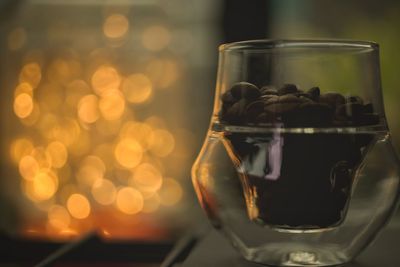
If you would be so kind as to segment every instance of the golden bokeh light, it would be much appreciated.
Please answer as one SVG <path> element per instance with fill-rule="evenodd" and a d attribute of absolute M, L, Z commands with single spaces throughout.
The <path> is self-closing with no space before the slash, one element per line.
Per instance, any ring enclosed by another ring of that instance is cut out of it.
<path fill-rule="evenodd" d="M 68 198 L 67 203 L 67 208 L 72 217 L 76 218 L 77 219 L 84 219 L 88 217 L 91 211 L 91 207 L 89 202 L 87 198 L 83 195 L 82 194 L 74 193 Z"/>
<path fill-rule="evenodd" d="M 180 72 L 178 66 L 176 62 L 170 59 L 162 59 L 158 58 L 149 61 L 145 68 L 145 72 L 154 84 L 155 87 L 163 89 L 167 88 L 174 84 L 178 80 Z"/>
<path fill-rule="evenodd" d="M 42 201 L 47 200 L 54 196 L 54 195 L 57 191 L 58 187 L 58 178 L 55 173 L 49 170 L 40 170 L 33 179 L 31 183 L 32 187 L 32 196 L 34 200 L 38 201 Z"/>
<path fill-rule="evenodd" d="M 132 215 L 133 214 L 139 213 L 143 208 L 144 202 L 142 194 L 137 190 L 133 188 L 129 187 L 123 187 L 118 191 L 116 201 L 116 205 L 119 210 L 124 213 Z"/>
<path fill-rule="evenodd" d="M 32 99 L 31 95 L 30 95 L 26 93 L 21 93 L 23 94 L 20 94 L 15 98 L 13 107 L 14 109 L 15 114 L 20 118 L 25 118 L 29 116 L 32 112 L 34 107 L 33 99 Z"/>
<path fill-rule="evenodd" d="M 143 154 L 143 150 L 141 146 L 136 140 L 130 138 L 127 138 L 120 140 L 117 144 L 114 151 L 114 155 L 117 162 L 122 166 L 126 168 L 133 168 L 135 167 L 141 162 Z"/>
<path fill-rule="evenodd" d="M 113 14 L 109 16 L 108 16 L 105 21 L 103 27 L 103 32 L 106 37 L 113 39 L 122 38 L 128 32 L 129 26 L 129 22 L 126 16 L 125 16 L 121 14 Z"/>
<path fill-rule="evenodd" d="M 8 35 L 8 48 L 13 51 L 18 50 L 24 46 L 26 42 L 27 36 L 25 28 L 19 27 L 11 31 Z"/>
<path fill-rule="evenodd" d="M 124 112 L 125 108 L 125 100 L 119 90 L 110 90 L 105 93 L 102 96 L 99 102 L 99 107 L 102 117 L 106 120 L 116 120 L 120 118 Z"/>
<path fill-rule="evenodd" d="M 33 180 L 37 173 L 39 172 L 40 168 L 39 164 L 38 163 L 35 158 L 29 155 L 27 155 L 22 157 L 19 163 L 19 172 L 24 179 L 29 180 Z"/>
<path fill-rule="evenodd" d="M 113 90 L 117 90 L 119 87 L 121 82 L 121 78 L 119 74 L 116 69 L 111 66 L 107 65 L 102 65 L 95 71 L 91 79 L 91 83 L 94 90 L 97 95 L 102 96 L 106 93 Z"/>
<path fill-rule="evenodd" d="M 50 169 L 52 166 L 52 160 L 51 156 L 45 148 L 41 147 L 35 147 L 32 151 L 30 155 L 35 159 L 41 169 Z"/>
<path fill-rule="evenodd" d="M 115 186 L 110 180 L 106 179 L 97 179 L 94 184 L 91 191 L 94 199 L 99 203 L 103 205 L 109 205 L 113 203 L 116 197 L 116 195 L 117 191 Z"/>
<path fill-rule="evenodd" d="M 65 84 L 72 80 L 72 79 L 76 78 L 80 75 L 81 71 L 81 65 L 79 61 L 69 57 L 67 58 L 57 58 L 51 62 L 49 66 L 48 67 L 47 74 L 48 80 L 54 82 L 58 83 Z"/>
<path fill-rule="evenodd" d="M 38 63 L 34 62 L 30 62 L 23 66 L 19 76 L 19 82 L 21 83 L 26 82 L 30 84 L 33 88 L 36 88 L 40 82 L 42 77 L 41 68 Z"/>
<path fill-rule="evenodd" d="M 167 206 L 172 206 L 178 203 L 182 198 L 183 194 L 183 190 L 180 184 L 174 179 L 170 178 L 167 178 L 163 180 L 163 184 L 159 192 L 158 193 L 159 198 L 160 196 L 160 201 L 162 205 Z"/>
<path fill-rule="evenodd" d="M 148 193 L 155 192 L 161 188 L 162 182 L 162 176 L 158 169 L 153 166 L 152 164 L 146 163 L 142 163 L 134 169 L 134 172 L 132 178 L 133 185 L 137 188 L 144 193 Z"/>
<path fill-rule="evenodd" d="M 149 125 L 150 127 L 155 128 L 164 128 L 166 127 L 166 123 L 164 119 L 160 117 L 154 115 L 145 119 L 145 123 Z"/>
<path fill-rule="evenodd" d="M 39 105 L 34 100 L 33 105 L 33 109 L 31 113 L 26 117 L 21 119 L 21 123 L 26 126 L 31 126 L 37 123 L 40 117 L 41 112 L 40 111 Z"/>
<path fill-rule="evenodd" d="M 81 131 L 76 141 L 69 146 L 68 149 L 70 153 L 74 158 L 82 156 L 86 154 L 91 150 L 92 140 L 92 139 L 89 132 L 87 131 Z"/>
<path fill-rule="evenodd" d="M 102 179 L 103 178 L 106 171 L 106 167 L 103 161 L 99 157 L 92 155 L 85 157 L 81 163 L 81 164 L 77 173 L 77 178 L 80 184 L 82 185 L 91 187 L 98 179 Z"/>
<path fill-rule="evenodd" d="M 55 125 L 50 129 L 50 138 L 59 141 L 63 143 L 64 145 L 69 146 L 75 142 L 76 142 L 80 135 L 81 131 L 81 129 L 78 122 L 74 119 L 69 117 L 64 117 L 60 119 L 59 119 Z"/>
<path fill-rule="evenodd" d="M 65 100 L 64 99 L 63 89 L 61 85 L 54 83 L 43 82 L 36 90 L 36 98 L 40 105 L 40 107 L 42 111 L 47 113 L 48 112 L 58 113 L 63 106 Z"/>
<path fill-rule="evenodd" d="M 133 74 L 127 77 L 123 82 L 122 86 L 122 90 L 127 100 L 128 101 L 132 103 L 142 103 L 149 99 L 152 93 L 152 83 L 149 78 L 145 75 L 140 73 L 136 73 L 138 74 Z"/>
<path fill-rule="evenodd" d="M 54 141 L 49 144 L 46 149 L 46 152 L 50 155 L 51 159 L 52 165 L 55 168 L 62 168 L 65 164 L 67 162 L 68 156 L 68 152 L 64 144 L 58 141 Z"/>
<path fill-rule="evenodd" d="M 170 31 L 165 27 L 160 25 L 153 25 L 155 26 L 150 26 L 145 29 L 143 33 L 141 38 L 143 46 L 147 49 L 151 51 L 159 51 L 163 49 L 170 43 L 171 37 Z"/>
<path fill-rule="evenodd" d="M 173 150 L 175 146 L 175 140 L 173 136 L 169 131 L 161 129 L 158 129 L 153 132 L 151 141 L 150 151 L 155 155 L 161 157 L 165 157 L 169 155 Z"/>
<path fill-rule="evenodd" d="M 66 93 L 65 102 L 71 109 L 76 109 L 81 98 L 85 96 L 85 95 L 89 95 L 91 91 L 90 87 L 85 81 L 78 79 L 72 81 L 66 85 L 66 89 L 65 92 Z"/>
<path fill-rule="evenodd" d="M 92 123 L 96 122 L 99 117 L 98 103 L 98 99 L 96 95 L 90 94 L 89 95 L 83 96 L 80 100 L 78 104 L 77 109 L 78 116 L 81 121 L 85 123 Z"/>
<path fill-rule="evenodd" d="M 151 144 L 152 138 L 153 130 L 148 124 L 139 122 L 129 121 L 123 125 L 123 126 L 120 133 L 120 137 L 123 138 L 130 138 L 136 140 L 141 146 L 144 150 L 147 150 Z"/>
<path fill-rule="evenodd" d="M 70 216 L 67 210 L 63 206 L 59 205 L 54 205 L 49 209 L 48 214 L 48 220 L 50 225 L 55 228 L 60 230 L 68 228 L 70 224 L 71 220 Z"/>
<path fill-rule="evenodd" d="M 19 84 L 18 84 L 16 88 L 15 87 L 14 96 L 16 97 L 21 94 L 24 93 L 25 93 L 33 97 L 33 89 L 31 85 L 28 83 L 24 82 Z"/>
<path fill-rule="evenodd" d="M 109 137 L 113 137 L 118 134 L 121 127 L 123 121 L 122 119 L 110 120 L 106 120 L 102 118 L 96 122 L 96 128 L 98 133 L 103 136 Z"/>
<path fill-rule="evenodd" d="M 14 162 L 15 163 L 19 163 L 22 157 L 29 155 L 32 151 L 34 147 L 34 146 L 31 140 L 27 138 L 18 138 L 11 143 L 10 150 L 10 154 L 11 158 Z"/>

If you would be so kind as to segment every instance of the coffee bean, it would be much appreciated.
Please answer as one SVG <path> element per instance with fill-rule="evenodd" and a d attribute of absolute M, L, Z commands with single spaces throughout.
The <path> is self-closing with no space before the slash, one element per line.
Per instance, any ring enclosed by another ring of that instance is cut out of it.
<path fill-rule="evenodd" d="M 278 95 L 278 91 L 275 87 L 271 86 L 263 86 L 260 90 L 262 95 Z"/>
<path fill-rule="evenodd" d="M 299 108 L 297 116 L 298 120 L 305 126 L 324 126 L 329 125 L 332 120 L 333 115 L 333 111 L 331 107 L 328 105 L 323 103 L 319 103 L 307 102 L 309 103 L 304 103 L 299 106 Z"/>
<path fill-rule="evenodd" d="M 317 100 L 320 95 L 320 88 L 318 87 L 314 87 L 310 88 L 307 92 L 310 96 L 311 99 L 315 101 Z"/>
<path fill-rule="evenodd" d="M 276 119 L 276 117 L 271 113 L 267 112 L 263 112 L 261 113 L 256 117 L 255 122 L 258 123 L 273 123 Z"/>
<path fill-rule="evenodd" d="M 347 103 L 337 107 L 336 113 L 341 116 L 344 116 L 349 119 L 353 120 L 359 118 L 364 112 L 364 108 L 362 104 L 354 103 Z"/>
<path fill-rule="evenodd" d="M 283 113 L 288 112 L 296 108 L 302 101 L 297 97 L 293 95 L 289 94 L 285 95 L 280 96 L 272 101 L 271 100 L 267 101 L 264 110 L 270 112 L 279 114 Z"/>
<path fill-rule="evenodd" d="M 264 109 L 264 104 L 266 104 L 262 101 L 256 101 L 247 105 L 245 109 L 245 113 L 246 121 L 249 122 L 254 122 L 259 114 L 263 113 Z"/>
<path fill-rule="evenodd" d="M 357 96 L 349 96 L 348 98 L 347 96 L 346 102 L 352 103 L 363 104 L 363 101 L 361 97 Z"/>
<path fill-rule="evenodd" d="M 326 93 L 319 96 L 319 102 L 327 104 L 332 108 L 334 109 L 338 108 L 336 107 L 345 103 L 345 99 L 341 94 L 335 93 Z"/>
<path fill-rule="evenodd" d="M 283 87 L 278 90 L 278 95 L 283 95 L 292 93 L 296 93 L 298 90 L 296 85 L 292 84 L 285 84 Z"/>
<path fill-rule="evenodd" d="M 255 100 L 261 96 L 261 93 L 259 89 L 254 85 L 250 83 L 246 82 L 240 82 L 235 84 L 234 84 L 230 90 L 233 97 L 238 100 L 242 98 L 244 98 L 248 100 Z"/>
<path fill-rule="evenodd" d="M 230 105 L 234 104 L 237 100 L 238 99 L 235 99 L 232 95 L 231 91 L 226 91 L 221 97 L 221 101 L 225 104 L 230 104 Z"/>
<path fill-rule="evenodd" d="M 368 103 L 364 105 L 364 112 L 367 113 L 372 113 L 374 112 L 372 103 Z"/>
<path fill-rule="evenodd" d="M 244 120 L 244 113 L 247 103 L 246 99 L 242 99 L 240 100 L 232 105 L 232 106 L 228 108 L 224 115 L 223 120 L 229 123 L 235 124 L 242 123 Z"/>

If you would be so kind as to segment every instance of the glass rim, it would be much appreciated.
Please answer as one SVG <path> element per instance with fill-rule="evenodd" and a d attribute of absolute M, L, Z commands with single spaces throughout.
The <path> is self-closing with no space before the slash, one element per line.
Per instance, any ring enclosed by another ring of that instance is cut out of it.
<path fill-rule="evenodd" d="M 251 51 L 258 50 L 256 51 L 264 50 L 292 48 L 319 49 L 335 48 L 348 49 L 352 49 L 364 51 L 379 50 L 379 44 L 375 42 L 371 41 L 358 40 L 346 39 L 258 39 L 256 40 L 249 40 L 222 44 L 218 47 L 220 52 L 233 51 Z"/>

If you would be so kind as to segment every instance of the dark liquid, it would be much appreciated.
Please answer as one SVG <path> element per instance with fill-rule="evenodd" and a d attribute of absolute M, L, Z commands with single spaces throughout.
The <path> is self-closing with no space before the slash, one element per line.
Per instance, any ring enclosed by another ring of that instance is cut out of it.
<path fill-rule="evenodd" d="M 250 218 L 258 223 L 284 228 L 317 229 L 337 226 L 344 220 L 356 171 L 362 160 L 364 153 L 374 138 L 375 134 L 369 133 L 348 133 L 344 134 L 334 133 L 293 133 L 275 132 L 258 133 L 232 132 L 222 131 L 227 149 L 234 162 L 241 177 L 245 195 L 247 208 Z"/>

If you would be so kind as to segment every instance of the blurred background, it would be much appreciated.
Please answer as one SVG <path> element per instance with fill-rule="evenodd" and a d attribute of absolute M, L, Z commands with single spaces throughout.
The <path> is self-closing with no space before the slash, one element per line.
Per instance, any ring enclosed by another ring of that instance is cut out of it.
<path fill-rule="evenodd" d="M 218 56 L 217 46 L 223 43 L 251 39 L 276 38 L 337 38 L 371 40 L 380 44 L 382 79 L 386 113 L 396 146 L 400 146 L 400 126 L 397 121 L 400 77 L 397 72 L 400 15 L 400 4 L 396 1 L 346 1 L 342 0 L 276 1 L 201 0 L 4 0 L 0 2 L 1 60 L 0 66 L 1 104 L 0 227 L 1 231 L 13 236 L 54 240 L 69 240 L 96 228 L 103 238 L 116 239 L 173 240 L 204 218 L 195 198 L 190 179 L 190 168 L 200 148 L 207 129 L 211 113 Z"/>

